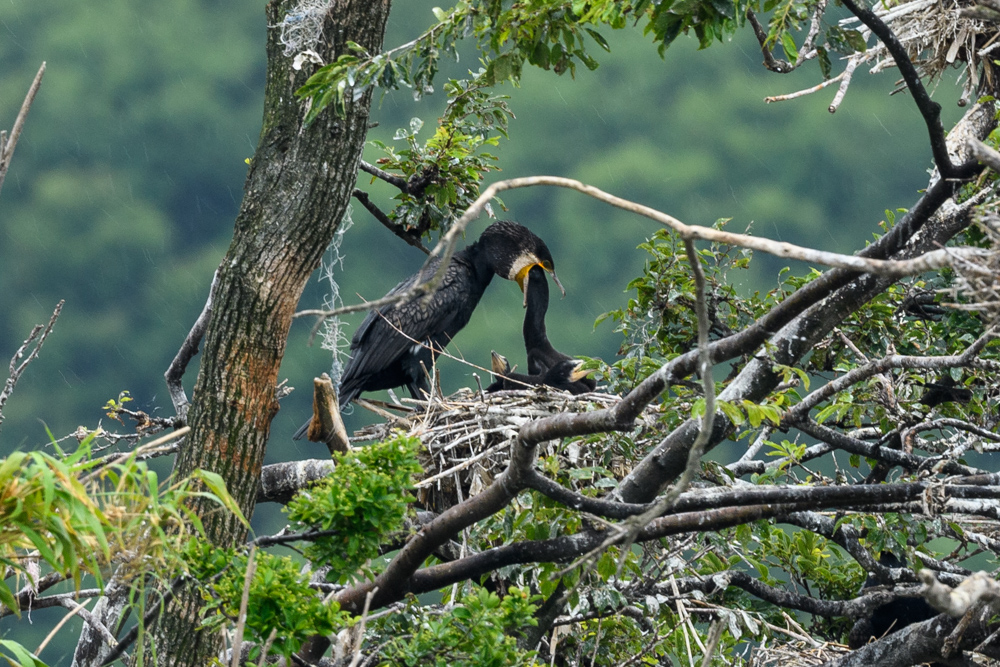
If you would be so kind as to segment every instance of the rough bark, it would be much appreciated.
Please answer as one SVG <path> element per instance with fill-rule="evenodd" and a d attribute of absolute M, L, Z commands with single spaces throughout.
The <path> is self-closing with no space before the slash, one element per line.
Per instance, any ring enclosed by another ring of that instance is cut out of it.
<path fill-rule="evenodd" d="M 308 72 L 292 69 L 292 56 L 285 55 L 277 27 L 294 3 L 287 0 L 275 0 L 267 6 L 267 75 L 262 133 L 249 172 L 231 246 L 220 265 L 203 355 L 189 414 L 192 431 L 175 464 L 175 473 L 183 478 L 198 468 L 220 473 L 246 517 L 253 513 L 270 424 L 278 409 L 274 389 L 295 307 L 310 275 L 317 268 L 349 202 L 367 129 L 370 93 L 349 105 L 343 118 L 325 112 L 309 127 L 302 126 L 306 109 L 293 93 L 305 82 Z M 374 52 L 380 51 L 390 0 L 333 0 L 324 27 L 324 39 L 314 48 L 327 63 L 345 51 L 348 39 Z M 179 595 L 158 626 L 155 657 L 159 665 L 204 665 L 217 651 L 217 636 L 197 631 L 199 598 L 188 590 Z M 196 506 L 210 540 L 223 547 L 243 541 L 246 531 L 234 516 L 207 502 Z"/>

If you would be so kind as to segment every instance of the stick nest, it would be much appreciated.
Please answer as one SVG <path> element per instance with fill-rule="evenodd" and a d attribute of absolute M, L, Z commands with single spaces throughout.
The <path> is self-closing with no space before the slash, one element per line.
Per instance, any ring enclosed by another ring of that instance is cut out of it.
<path fill-rule="evenodd" d="M 996 325 L 1000 319 L 1000 215 L 994 212 L 983 213 L 979 221 L 979 225 L 991 245 L 990 251 L 981 257 L 971 257 L 955 263 L 953 267 L 956 273 L 954 287 L 952 291 L 954 297 L 962 296 L 963 302 L 948 304 L 959 309 L 977 311 L 987 322 Z"/>
<path fill-rule="evenodd" d="M 982 5 L 972 0 L 910 0 L 906 2 L 874 3 L 872 9 L 893 31 L 905 48 L 919 73 L 931 81 L 938 81 L 952 66 L 961 65 L 965 81 L 961 104 L 974 98 L 983 75 L 991 85 L 994 74 L 993 59 L 997 45 L 997 31 L 994 23 L 979 19 L 979 12 L 989 12 L 997 0 L 982 0 Z M 871 65 L 872 74 L 896 64 L 882 42 L 877 42 L 859 57 Z M 854 18 L 841 21 L 843 25 L 860 29 L 867 42 L 871 33 Z"/>
<path fill-rule="evenodd" d="M 424 445 L 421 461 L 426 477 L 416 485 L 418 501 L 427 509 L 439 512 L 479 493 L 507 468 L 510 458 L 510 449 L 521 426 L 530 421 L 566 412 L 587 412 L 611 407 L 621 399 L 610 394 L 592 393 L 576 396 L 546 387 L 539 387 L 528 390 L 504 391 L 483 395 L 466 388 L 446 397 L 435 397 L 429 401 L 405 400 L 413 409 L 399 417 L 382 411 L 387 420 L 356 432 L 363 439 L 384 439 L 397 430 L 418 437 Z M 613 486 L 611 479 L 621 481 L 641 455 L 654 445 L 659 408 L 655 405 L 647 408 L 630 433 L 603 434 L 543 443 L 538 448 L 538 456 L 547 458 L 542 469 L 570 478 L 558 480 L 574 489 L 604 485 Z"/>

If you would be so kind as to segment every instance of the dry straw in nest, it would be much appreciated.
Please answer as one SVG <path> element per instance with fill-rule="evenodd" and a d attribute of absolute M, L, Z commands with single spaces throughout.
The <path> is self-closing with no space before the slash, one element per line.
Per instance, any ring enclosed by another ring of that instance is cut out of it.
<path fill-rule="evenodd" d="M 367 428 L 355 434 L 364 439 L 383 439 L 396 430 L 418 437 L 425 446 L 421 460 L 426 475 L 417 485 L 418 501 L 428 510 L 441 511 L 478 493 L 507 467 L 510 457 L 510 448 L 521 426 L 530 421 L 566 412 L 584 412 L 609 408 L 621 399 L 617 396 L 597 392 L 576 396 L 544 386 L 527 390 L 498 392 L 485 395 L 466 388 L 446 397 L 435 397 L 428 401 L 404 399 L 409 407 L 399 416 L 380 411 L 387 421 Z M 633 449 L 650 447 L 658 410 L 655 406 L 647 409 L 630 435 L 604 434 L 594 437 L 544 443 L 538 449 L 539 456 L 559 457 L 559 468 L 579 470 L 594 468 L 608 470 L 619 481 L 629 472 L 632 458 L 624 451 L 626 445 Z"/>

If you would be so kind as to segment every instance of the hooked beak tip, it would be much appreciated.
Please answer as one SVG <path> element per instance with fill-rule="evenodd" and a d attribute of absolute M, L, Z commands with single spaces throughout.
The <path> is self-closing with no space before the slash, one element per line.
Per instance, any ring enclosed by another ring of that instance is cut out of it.
<path fill-rule="evenodd" d="M 566 291 L 560 281 L 554 269 L 551 272 L 553 280 L 560 290 L 563 298 L 566 296 Z"/>

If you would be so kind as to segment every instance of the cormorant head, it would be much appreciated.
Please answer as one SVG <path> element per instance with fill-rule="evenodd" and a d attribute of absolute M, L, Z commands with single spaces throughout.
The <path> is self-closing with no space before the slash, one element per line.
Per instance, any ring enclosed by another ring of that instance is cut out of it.
<path fill-rule="evenodd" d="M 580 360 L 572 359 L 566 359 L 559 362 L 552 367 L 544 374 L 543 383 L 556 388 L 578 393 L 572 391 L 568 385 L 575 383 L 587 377 L 591 371 L 589 370 L 581 370 L 580 367 L 584 362 Z"/>
<path fill-rule="evenodd" d="M 491 351 L 491 370 L 494 375 L 502 375 L 511 372 L 511 369 L 509 363 L 506 358 L 494 351 Z"/>
<path fill-rule="evenodd" d="M 486 252 L 496 273 L 504 278 L 517 282 L 523 292 L 528 273 L 533 266 L 538 266 L 550 273 L 565 297 L 565 292 L 555 272 L 552 256 L 544 241 L 525 227 L 513 221 L 499 221 L 492 224 L 484 231 L 479 240 Z"/>

